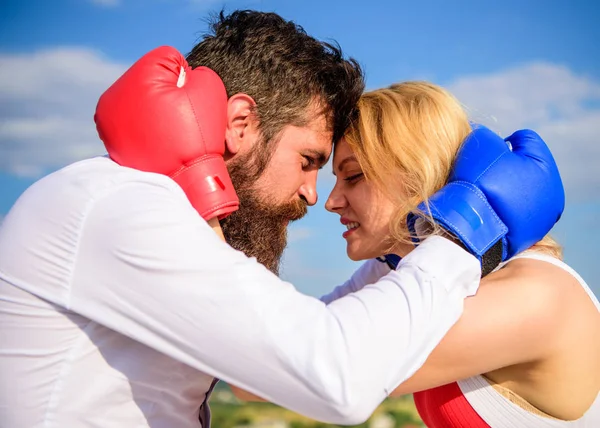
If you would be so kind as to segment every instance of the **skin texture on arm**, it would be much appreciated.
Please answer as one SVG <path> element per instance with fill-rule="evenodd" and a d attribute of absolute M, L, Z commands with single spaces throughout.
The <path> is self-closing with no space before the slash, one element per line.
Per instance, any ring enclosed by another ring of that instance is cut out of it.
<path fill-rule="evenodd" d="M 555 417 L 570 420 L 580 417 L 594 400 L 600 387 L 600 345 L 592 339 L 600 334 L 600 314 L 578 282 L 564 270 L 543 261 L 520 259 L 509 263 L 506 267 L 482 280 L 478 293 L 466 300 L 463 315 L 434 350 L 425 363 L 413 376 L 393 391 L 391 396 L 398 396 L 431 388 L 484 373 L 488 379 L 511 390 L 541 410 Z"/>

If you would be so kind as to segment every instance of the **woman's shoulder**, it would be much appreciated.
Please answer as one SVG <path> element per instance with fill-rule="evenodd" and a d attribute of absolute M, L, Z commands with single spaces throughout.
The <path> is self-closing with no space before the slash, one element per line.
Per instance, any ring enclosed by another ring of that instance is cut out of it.
<path fill-rule="evenodd" d="M 597 374 L 600 349 L 595 339 L 600 333 L 600 306 L 597 298 L 577 272 L 560 260 L 547 254 L 531 251 L 512 259 L 497 271 L 490 275 L 490 286 L 504 287 L 510 297 L 522 301 L 520 306 L 527 311 L 527 324 L 534 326 L 540 338 L 544 338 L 542 346 L 545 351 L 535 361 L 496 371 L 495 375 L 501 378 L 511 379 L 516 376 L 522 380 L 522 386 L 515 390 L 540 408 L 553 410 L 552 415 L 567 419 L 574 419 L 584 414 L 597 395 L 600 378 Z"/>
<path fill-rule="evenodd" d="M 504 263 L 500 267 L 485 278 L 482 282 L 487 287 L 501 287 L 508 293 L 518 293 L 521 298 L 533 298 L 537 296 L 536 300 L 557 298 L 568 289 L 579 286 L 577 279 L 568 271 L 561 266 L 558 259 L 547 257 L 538 257 L 539 253 L 531 256 L 524 255 L 511 259 Z"/>
<path fill-rule="evenodd" d="M 511 312 L 522 311 L 523 320 L 538 325 L 543 334 L 547 336 L 549 341 L 561 341 L 572 334 L 575 329 L 581 327 L 582 320 L 586 320 L 589 324 L 600 326 L 599 305 L 598 300 L 582 278 L 573 270 L 556 258 L 537 253 L 522 255 L 510 260 L 499 269 L 482 280 L 480 291 L 487 289 L 488 295 L 495 296 L 495 300 L 513 308 Z"/>
<path fill-rule="evenodd" d="M 555 299 L 564 306 L 570 298 L 589 306 L 590 300 L 599 311 L 600 305 L 597 297 L 583 278 L 571 267 L 563 261 L 557 258 L 539 251 L 527 251 L 510 260 L 499 270 L 492 275 L 503 273 L 505 277 L 514 279 L 515 286 L 525 287 L 541 298 Z"/>

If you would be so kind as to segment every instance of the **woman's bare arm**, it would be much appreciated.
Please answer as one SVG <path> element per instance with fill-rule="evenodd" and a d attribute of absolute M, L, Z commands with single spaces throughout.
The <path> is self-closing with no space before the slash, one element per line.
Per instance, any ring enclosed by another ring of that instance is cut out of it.
<path fill-rule="evenodd" d="M 517 364 L 538 361 L 550 355 L 562 339 L 568 334 L 565 309 L 569 303 L 563 285 L 576 280 L 565 271 L 542 261 L 521 258 L 510 263 L 503 269 L 483 279 L 477 294 L 466 299 L 464 311 L 458 322 L 454 325 L 418 371 L 394 390 L 391 395 L 396 396 L 419 391 Z"/>

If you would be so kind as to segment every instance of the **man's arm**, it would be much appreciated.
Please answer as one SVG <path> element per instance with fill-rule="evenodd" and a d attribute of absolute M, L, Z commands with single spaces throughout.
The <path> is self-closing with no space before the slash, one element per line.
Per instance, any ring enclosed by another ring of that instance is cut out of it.
<path fill-rule="evenodd" d="M 328 304 L 338 299 L 361 289 L 368 284 L 377 282 L 383 276 L 390 272 L 390 268 L 386 264 L 375 259 L 371 259 L 362 264 L 344 284 L 338 286 L 329 293 L 320 298 L 321 301 Z M 233 385 L 229 385 L 234 395 L 239 399 L 245 401 L 267 401 L 260 397 Z"/>
<path fill-rule="evenodd" d="M 400 396 L 435 387 L 505 367 L 536 361 L 547 357 L 565 336 L 565 327 L 570 323 L 559 315 L 570 313 L 563 309 L 573 303 L 566 301 L 562 285 L 572 283 L 575 279 L 563 270 L 541 261 L 530 262 L 526 259 L 514 261 L 501 270 L 490 275 L 483 279 L 476 295 L 466 299 L 463 314 L 430 355 L 424 365 L 411 377 L 396 388 L 390 395 Z M 376 261 L 364 263 L 348 282 L 321 299 L 331 301 L 358 290 L 367 285 L 365 272 L 375 272 L 366 268 Z M 260 400 L 241 391 L 234 391 L 242 400 Z"/>
<path fill-rule="evenodd" d="M 317 299 L 301 294 L 290 284 L 279 279 L 260 264 L 222 242 L 189 204 L 183 195 L 161 187 L 141 183 L 129 185 L 98 200 L 86 218 L 68 308 L 191 366 L 275 403 L 316 419 L 334 423 L 352 424 L 365 420 L 392 390 L 418 370 L 431 351 L 461 315 L 464 297 L 475 293 L 479 282 L 480 266 L 476 259 L 451 242 L 439 237 L 429 238 L 401 262 L 397 271 L 391 272 L 376 283 L 327 305 Z"/>
<path fill-rule="evenodd" d="M 347 295 L 348 294 L 353 293 L 363 288 L 365 285 L 375 283 L 382 277 L 391 271 L 387 264 L 376 259 L 371 259 L 363 263 L 352 275 L 346 282 L 336 287 L 329 293 L 321 297 L 320 300 L 327 304 Z"/>

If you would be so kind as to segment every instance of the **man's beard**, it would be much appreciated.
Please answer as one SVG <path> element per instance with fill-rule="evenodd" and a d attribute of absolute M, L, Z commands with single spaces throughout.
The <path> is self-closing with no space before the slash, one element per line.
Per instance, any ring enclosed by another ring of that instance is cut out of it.
<path fill-rule="evenodd" d="M 240 201 L 239 209 L 220 222 L 227 242 L 234 248 L 245 253 L 249 257 L 254 257 L 262 264 L 275 274 L 279 275 L 280 262 L 287 243 L 287 227 L 289 222 L 302 218 L 307 213 L 307 205 L 305 201 L 300 199 L 283 204 L 277 204 L 260 197 L 259 193 L 253 185 L 264 170 L 268 161 L 261 162 L 256 159 L 261 154 L 255 153 L 240 159 L 232 160 L 228 167 L 231 179 Z"/>

